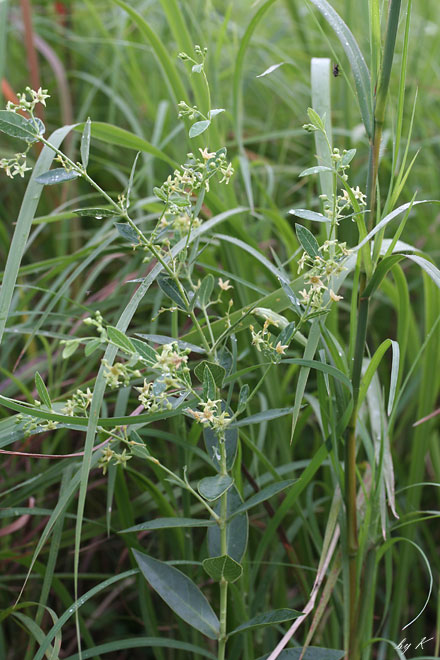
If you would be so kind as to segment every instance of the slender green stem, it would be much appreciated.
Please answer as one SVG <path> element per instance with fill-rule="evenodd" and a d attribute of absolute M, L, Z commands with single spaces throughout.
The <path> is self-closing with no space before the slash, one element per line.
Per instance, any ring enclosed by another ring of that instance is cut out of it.
<path fill-rule="evenodd" d="M 224 660 L 227 637 L 227 601 L 228 583 L 223 576 L 220 581 L 220 631 L 218 649 L 218 660 Z M 227 528 L 226 524 L 227 518 L 227 492 L 221 496 L 220 513 L 220 533 L 221 555 L 227 555 Z M 224 436 L 219 440 L 220 450 L 220 473 L 223 477 L 227 475 L 226 454 L 225 440 Z"/>
<path fill-rule="evenodd" d="M 358 413 L 358 403 L 362 365 L 365 348 L 368 316 L 369 298 L 361 296 L 364 289 L 365 276 L 362 276 L 360 284 L 360 301 L 352 376 L 353 396 L 353 410 L 347 430 L 345 449 L 345 493 L 347 536 L 347 553 L 349 569 L 349 597 L 350 601 L 349 608 L 350 615 L 349 626 L 349 641 L 348 656 L 349 660 L 360 660 L 360 655 L 357 626 L 359 609 L 358 584 L 357 580 L 359 552 L 356 499 L 357 493 L 356 482 L 356 428 Z"/>

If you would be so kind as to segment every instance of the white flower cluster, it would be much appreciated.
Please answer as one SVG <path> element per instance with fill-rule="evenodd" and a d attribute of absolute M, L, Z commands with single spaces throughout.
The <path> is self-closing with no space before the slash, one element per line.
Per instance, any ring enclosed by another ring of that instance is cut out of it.
<path fill-rule="evenodd" d="M 65 405 L 62 410 L 64 414 L 69 416 L 73 416 L 77 415 L 81 413 L 85 415 L 86 411 L 90 404 L 93 396 L 93 392 L 88 387 L 85 393 L 79 389 L 68 399 L 66 401 Z"/>
<path fill-rule="evenodd" d="M 4 169 L 6 174 L 9 178 L 13 178 L 18 175 L 23 179 L 25 172 L 31 170 L 31 167 L 27 167 L 27 163 L 26 159 L 27 155 L 27 150 L 26 152 L 18 153 L 14 154 L 14 157 L 9 159 L 6 158 L 0 159 L 0 169 Z"/>
<path fill-rule="evenodd" d="M 36 91 L 27 86 L 24 93 L 20 93 L 17 95 L 18 103 L 8 102 L 6 108 L 8 111 L 15 112 L 22 110 L 32 114 L 37 104 L 41 104 L 46 106 L 46 99 L 51 97 L 50 96 L 47 89 L 42 89 L 41 87 Z"/>
<path fill-rule="evenodd" d="M 187 407 L 187 412 L 198 422 L 207 427 L 211 428 L 218 433 L 223 433 L 230 422 L 229 413 L 221 410 L 221 399 L 215 400 L 208 399 L 206 402 L 202 401 L 197 404 L 201 407 L 202 411 L 197 411 Z"/>
<path fill-rule="evenodd" d="M 250 329 L 252 338 L 252 346 L 253 344 L 260 353 L 262 351 L 272 362 L 277 363 L 284 354 L 289 344 L 284 344 L 280 341 L 273 343 L 271 334 L 268 329 L 270 324 L 277 325 L 273 320 L 266 318 L 261 331 L 255 331 L 254 325 L 250 325 Z"/>
<path fill-rule="evenodd" d="M 138 369 L 134 369 L 129 363 L 114 362 L 111 366 L 105 358 L 102 362 L 104 369 L 104 378 L 107 384 L 110 388 L 115 389 L 121 386 L 128 386 L 131 379 L 141 377 L 141 373 Z"/>
<path fill-rule="evenodd" d="M 340 243 L 335 239 L 325 241 L 319 250 L 322 253 L 331 251 L 331 256 L 325 257 L 321 254 L 317 255 L 313 258 L 306 252 L 303 253 L 298 263 L 298 274 L 307 266 L 309 269 L 305 276 L 305 284 L 309 286 L 301 291 L 300 290 L 301 302 L 313 311 L 317 311 L 326 308 L 331 301 L 337 302 L 343 298 L 338 295 L 329 287 L 332 277 L 339 274 L 345 269 L 343 264 L 346 258 L 350 254 L 350 250 L 346 248 L 346 243 Z M 324 303 L 323 294 L 328 290 L 329 292 L 329 299 L 327 303 Z"/>

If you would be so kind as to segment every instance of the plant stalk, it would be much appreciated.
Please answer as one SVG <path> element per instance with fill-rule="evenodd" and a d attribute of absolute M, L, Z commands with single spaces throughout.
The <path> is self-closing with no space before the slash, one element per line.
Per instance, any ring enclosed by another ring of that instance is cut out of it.
<path fill-rule="evenodd" d="M 225 653 L 227 637 L 227 601 L 228 583 L 223 576 L 220 581 L 220 631 L 218 649 L 218 660 L 225 660 Z M 227 518 L 227 491 L 221 496 L 220 513 L 220 523 L 219 521 L 220 531 L 221 555 L 227 555 L 227 528 L 226 524 Z M 225 436 L 223 435 L 219 442 L 220 448 L 220 475 L 227 476 Z"/>
<path fill-rule="evenodd" d="M 353 410 L 347 430 L 345 449 L 345 492 L 347 539 L 347 553 L 349 569 L 349 635 L 347 660 L 360 660 L 360 652 L 358 643 L 357 626 L 359 609 L 357 575 L 359 545 L 358 540 L 356 499 L 357 495 L 356 478 L 356 428 L 358 413 L 358 403 L 362 365 L 365 349 L 368 317 L 369 297 L 362 297 L 362 292 L 365 287 L 365 275 L 362 275 L 360 283 L 360 298 L 359 311 L 352 376 L 353 398 Z"/>
<path fill-rule="evenodd" d="M 401 5 L 401 0 L 391 0 L 388 18 L 383 57 L 377 88 L 374 113 L 374 120 L 373 135 L 370 147 L 370 152 L 368 176 L 367 181 L 367 206 L 370 210 L 369 225 L 369 230 L 371 230 L 375 224 L 376 189 L 378 173 L 381 141 L 385 116 L 391 71 L 395 49 L 395 45 Z"/>

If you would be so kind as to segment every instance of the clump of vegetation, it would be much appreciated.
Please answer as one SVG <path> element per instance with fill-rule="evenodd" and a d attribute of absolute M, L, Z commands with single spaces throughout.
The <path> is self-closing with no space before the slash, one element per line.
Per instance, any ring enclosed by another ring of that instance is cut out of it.
<path fill-rule="evenodd" d="M 434 593 L 439 587 L 434 504 L 422 502 L 422 489 L 440 482 L 435 403 L 440 384 L 437 372 L 440 274 L 407 218 L 425 212 L 428 227 L 437 202 L 417 199 L 409 184 L 421 163 L 411 154 L 418 113 L 406 114 L 411 1 L 403 14 L 400 0 L 370 7 L 369 67 L 350 27 L 326 0 L 311 0 L 337 38 L 323 51 L 320 26 L 287 2 L 280 18 L 264 22 L 273 0 L 258 7 L 251 20 L 229 9 L 160 2 L 160 11 L 115 0 L 102 14 L 87 2 L 71 10 L 78 24 L 67 25 L 64 14 L 41 13 L 41 29 L 56 23 L 61 34 L 92 19 L 104 41 L 95 41 L 100 57 L 114 56 L 108 84 L 87 71 L 89 43 L 78 40 L 84 70 L 77 77 L 107 96 L 108 108 L 86 96 L 74 108 L 79 124 L 67 123 L 48 135 L 57 97 L 48 81 L 10 99 L 0 114 L 0 130 L 7 138 L 0 166 L 13 181 L 4 208 L 13 214 L 15 199 L 22 205 L 11 237 L 3 230 L 7 252 L 0 293 L 2 365 L 0 440 L 4 459 L 2 560 L 13 569 L 3 577 L 2 658 L 142 657 L 171 658 L 354 660 L 405 658 L 410 649 L 437 658 L 440 641 Z M 244 89 L 246 55 L 257 27 L 264 30 L 265 66 L 257 86 Z M 311 59 L 311 103 L 302 89 L 310 70 L 296 71 L 285 24 L 293 16 L 306 63 Z M 144 56 L 146 41 L 162 67 L 145 89 L 136 49 Z M 339 113 L 331 113 L 331 85 L 346 85 Z M 70 102 L 61 60 L 55 65 L 65 112 Z M 197 13 L 206 46 L 190 45 Z M 340 46 L 345 64 L 333 65 L 327 51 Z M 402 598 L 409 577 L 418 570 L 410 602 Z M 291 76 L 298 90 L 299 109 L 286 84 Z M 32 171 L 24 194 L 12 187 Z M 223 93 L 233 72 L 232 99 Z M 237 46 L 227 47 L 227 33 L 236 34 Z M 7 152 L 18 141 L 26 146 L 18 153 Z M 142 107 L 149 129 L 139 121 Z M 284 39 L 274 42 L 276 26 Z M 208 47 L 215 32 L 217 49 Z"/>

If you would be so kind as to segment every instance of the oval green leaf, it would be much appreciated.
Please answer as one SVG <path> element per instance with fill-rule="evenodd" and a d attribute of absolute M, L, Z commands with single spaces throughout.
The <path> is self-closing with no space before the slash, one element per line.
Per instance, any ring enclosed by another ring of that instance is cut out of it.
<path fill-rule="evenodd" d="M 208 501 L 213 501 L 217 499 L 231 487 L 233 483 L 233 481 L 229 475 L 218 475 L 216 476 L 203 478 L 199 483 L 197 488 L 201 496 Z"/>
<path fill-rule="evenodd" d="M 63 168 L 55 168 L 44 173 L 37 177 L 36 177 L 35 181 L 40 184 L 45 185 L 54 185 L 76 179 L 81 176 L 76 170 L 67 171 Z"/>
<path fill-rule="evenodd" d="M 206 131 L 210 125 L 210 120 L 203 120 L 195 123 L 191 126 L 189 132 L 189 136 L 190 138 L 194 138 Z"/>
<path fill-rule="evenodd" d="M 206 598 L 195 584 L 187 576 L 177 569 L 136 550 L 132 551 L 141 572 L 150 585 L 162 598 L 174 612 L 190 625 L 211 639 L 216 639 L 219 634 L 220 625 L 217 617 Z"/>

